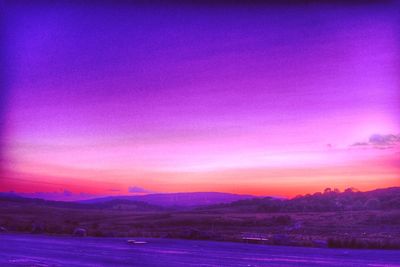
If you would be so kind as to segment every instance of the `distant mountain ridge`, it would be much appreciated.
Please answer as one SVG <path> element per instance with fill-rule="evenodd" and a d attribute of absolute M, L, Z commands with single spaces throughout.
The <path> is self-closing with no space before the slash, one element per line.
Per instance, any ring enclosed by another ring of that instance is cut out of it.
<path fill-rule="evenodd" d="M 96 203 L 102 203 L 118 199 L 119 200 L 123 200 L 138 201 L 147 203 L 151 205 L 155 205 L 165 207 L 186 207 L 205 206 L 217 204 L 224 204 L 233 202 L 241 200 L 256 198 L 256 196 L 250 195 L 226 193 L 214 192 L 193 192 L 191 193 L 162 193 L 142 195 L 128 196 L 111 196 L 91 199 L 79 201 L 79 203 L 85 203 L 89 204 Z"/>
<path fill-rule="evenodd" d="M 78 202 L 62 201 L 48 200 L 37 198 L 29 198 L 13 193 L 0 192 L 0 204 L 6 202 L 11 202 L 23 204 L 34 205 L 46 206 L 51 207 L 77 209 L 128 209 L 138 211 L 159 211 L 165 208 L 155 205 L 149 204 L 145 202 L 132 200 L 116 199 L 112 199 L 107 201 L 96 203 L 82 203 Z"/>
<path fill-rule="evenodd" d="M 378 210 L 400 209 L 400 187 L 392 187 L 390 188 L 376 189 L 371 191 L 361 192 L 350 188 L 341 192 L 328 188 L 321 192 L 299 196 L 289 199 L 274 197 L 258 197 L 251 195 L 247 195 L 213 192 L 171 193 L 140 195 L 116 196 L 110 196 L 72 202 L 70 201 L 61 201 L 47 200 L 39 198 L 28 198 L 20 195 L 14 192 L 0 192 L 0 201 L 9 201 L 25 203 L 31 202 L 48 206 L 53 206 L 71 208 L 110 208 L 142 210 L 187 209 L 203 209 L 211 211 L 217 209 L 224 209 L 236 212 L 307 212 L 339 211 L 354 210 Z"/>
<path fill-rule="evenodd" d="M 193 208 L 218 209 L 222 208 L 235 210 L 259 212 L 288 212 L 311 211 L 315 212 L 326 211 L 355 210 L 384 209 L 400 208 L 400 187 L 392 187 L 363 192 L 357 191 L 349 188 L 343 192 L 332 190 L 328 188 L 323 191 L 288 199 L 276 197 L 259 197 L 251 195 L 214 192 L 159 193 L 155 194 L 139 195 L 110 196 L 70 202 L 45 200 L 40 198 L 27 198 L 23 195 L 12 192 L 0 192 L 0 198 L 19 201 L 29 202 L 30 199 L 35 202 L 39 202 L 47 205 L 71 207 L 86 205 L 92 208 L 122 207 L 146 209 Z"/>

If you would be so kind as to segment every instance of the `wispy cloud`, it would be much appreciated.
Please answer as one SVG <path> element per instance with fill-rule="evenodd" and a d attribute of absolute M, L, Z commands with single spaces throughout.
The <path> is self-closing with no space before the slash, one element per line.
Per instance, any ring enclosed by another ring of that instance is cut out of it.
<path fill-rule="evenodd" d="M 400 134 L 375 134 L 370 136 L 367 142 L 357 142 L 351 145 L 353 147 L 373 148 L 380 149 L 385 149 L 394 148 L 400 145 Z"/>
<path fill-rule="evenodd" d="M 148 190 L 144 188 L 137 186 L 132 186 L 128 188 L 128 192 L 131 193 L 138 194 L 142 194 L 155 193 L 154 191 Z"/>
<path fill-rule="evenodd" d="M 110 189 L 107 191 L 112 192 L 119 192 L 122 190 L 118 189 Z"/>

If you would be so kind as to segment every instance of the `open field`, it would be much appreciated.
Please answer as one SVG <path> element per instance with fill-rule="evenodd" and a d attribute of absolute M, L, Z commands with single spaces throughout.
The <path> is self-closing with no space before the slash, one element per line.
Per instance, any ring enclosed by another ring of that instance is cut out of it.
<path fill-rule="evenodd" d="M 210 241 L 177 240 L 173 239 L 139 239 L 147 242 L 147 244 L 134 245 L 128 244 L 126 238 L 87 238 L 16 234 L 0 234 L 0 266 L 72 266 L 199 266 L 372 266 L 400 266 L 400 255 L 397 251 L 385 250 L 360 250 L 338 249 L 308 248 L 231 243 L 225 243 Z"/>
<path fill-rule="evenodd" d="M 371 210 L 349 211 L 315 212 L 273 212 L 232 210 L 225 207 L 219 208 L 207 208 L 187 210 L 155 209 L 151 206 L 148 210 L 136 209 L 128 205 L 119 205 L 95 208 L 89 208 L 82 204 L 70 207 L 52 206 L 34 202 L 19 202 L 3 200 L 0 206 L 0 225 L 10 232 L 38 233 L 71 235 L 77 227 L 86 229 L 88 236 L 99 237 L 147 237 L 193 239 L 222 241 L 255 242 L 273 245 L 282 245 L 320 247 L 379 248 L 389 249 L 400 248 L 400 210 Z"/>

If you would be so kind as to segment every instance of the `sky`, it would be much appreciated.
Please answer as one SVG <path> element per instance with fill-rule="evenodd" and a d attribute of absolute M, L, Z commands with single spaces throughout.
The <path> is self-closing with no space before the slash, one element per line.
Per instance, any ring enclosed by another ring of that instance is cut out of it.
<path fill-rule="evenodd" d="M 133 193 L 128 188 L 137 188 L 142 192 L 180 192 L 213 191 L 261 195 L 293 196 L 322 190 L 327 187 L 343 189 L 353 187 L 363 190 L 400 185 L 400 154 L 399 19 L 392 4 L 342 4 L 250 5 L 222 4 L 215 5 L 156 4 L 148 5 L 21 4 L 8 6 L 5 13 L 4 34 L 4 49 L 6 57 L 7 99 L 3 117 L 1 191 L 49 194 L 64 196 L 113 195 Z"/>

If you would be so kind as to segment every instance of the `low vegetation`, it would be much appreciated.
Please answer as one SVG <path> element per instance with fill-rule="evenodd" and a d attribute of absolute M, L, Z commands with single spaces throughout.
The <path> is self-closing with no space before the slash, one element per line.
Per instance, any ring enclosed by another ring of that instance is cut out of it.
<path fill-rule="evenodd" d="M 88 236 L 105 237 L 152 237 L 198 239 L 226 241 L 251 242 L 279 245 L 330 247 L 400 249 L 400 188 L 390 188 L 363 193 L 348 189 L 343 193 L 328 189 L 321 193 L 298 197 L 288 200 L 269 198 L 243 200 L 227 204 L 188 209 L 170 208 L 163 208 L 140 202 L 117 200 L 99 204 L 88 204 L 47 201 L 3 196 L 0 200 L 0 231 L 43 233 L 50 234 L 73 234 L 76 229 L 85 229 Z"/>

